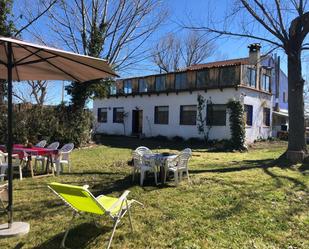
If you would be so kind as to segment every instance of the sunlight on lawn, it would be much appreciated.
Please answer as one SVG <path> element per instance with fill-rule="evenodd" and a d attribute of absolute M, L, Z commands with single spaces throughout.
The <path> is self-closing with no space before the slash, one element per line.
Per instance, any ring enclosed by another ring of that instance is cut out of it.
<path fill-rule="evenodd" d="M 131 169 L 127 164 L 133 149 L 140 145 L 145 145 L 156 151 L 177 151 L 189 146 L 184 143 L 159 142 L 122 138 L 107 138 L 103 145 L 74 151 L 72 156 L 73 172 L 64 174 L 58 177 L 18 180 L 14 180 L 15 219 L 30 222 L 31 232 L 25 237 L 0 240 L 0 248 L 58 248 L 65 229 L 71 217 L 71 210 L 47 189 L 47 183 L 53 181 L 81 185 L 88 184 L 95 195 L 102 194 L 118 196 L 126 189 L 131 190 L 130 198 L 136 199 L 144 203 L 145 209 L 134 205 L 133 212 L 134 235 L 130 233 L 128 218 L 124 218 L 114 237 L 112 248 L 277 248 L 309 248 L 309 224 L 308 169 L 306 165 L 301 166 L 303 171 L 298 170 L 300 166 L 283 167 L 280 162 L 274 162 L 284 151 L 286 143 L 269 143 L 257 144 L 247 153 L 212 153 L 193 145 L 193 157 L 189 164 L 192 184 L 189 184 L 185 177 L 177 188 L 172 180 L 165 186 L 155 186 L 152 178 L 148 179 L 143 187 L 131 182 Z M 67 245 L 71 248 L 104 248 L 111 232 L 112 224 L 108 219 L 102 221 L 102 228 L 98 229 L 92 224 L 90 219 L 80 218 L 68 236 Z M 6 217 L 2 215 L 0 220 L 4 222 Z"/>

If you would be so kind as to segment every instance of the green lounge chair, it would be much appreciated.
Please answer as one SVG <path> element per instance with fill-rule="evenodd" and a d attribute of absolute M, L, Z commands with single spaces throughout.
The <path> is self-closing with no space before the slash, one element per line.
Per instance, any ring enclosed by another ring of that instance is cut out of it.
<path fill-rule="evenodd" d="M 99 197 L 94 197 L 88 189 L 89 186 L 85 185 L 84 187 L 57 183 L 53 182 L 53 183 L 48 184 L 48 187 L 67 204 L 74 210 L 73 217 L 69 226 L 65 233 L 61 243 L 61 248 L 65 248 L 65 241 L 72 225 L 74 219 L 78 214 L 87 213 L 103 216 L 106 215 L 112 219 L 114 223 L 112 233 L 109 240 L 108 244 L 107 249 L 110 248 L 115 231 L 118 224 L 123 216 L 128 212 L 131 229 L 133 233 L 133 227 L 131 217 L 130 209 L 133 202 L 135 202 L 143 206 L 143 204 L 135 200 L 128 200 L 127 197 L 130 191 L 126 190 L 119 198 L 110 197 L 103 195 L 97 196 Z"/>

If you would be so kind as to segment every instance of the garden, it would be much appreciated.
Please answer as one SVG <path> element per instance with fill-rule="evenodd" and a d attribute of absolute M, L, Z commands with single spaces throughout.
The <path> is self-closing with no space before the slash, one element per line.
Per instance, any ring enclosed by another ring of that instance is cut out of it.
<path fill-rule="evenodd" d="M 254 143 L 247 152 L 214 152 L 196 143 L 166 141 L 120 137 L 102 137 L 102 143 L 74 150 L 71 158 L 73 170 L 69 174 L 66 167 L 62 176 L 38 178 L 26 178 L 21 181 L 14 179 L 14 219 L 29 222 L 31 227 L 29 235 L 17 238 L 0 239 L 0 248 L 58 248 L 73 211 L 46 186 L 51 182 L 59 182 L 82 186 L 88 184 L 91 192 L 96 196 L 102 194 L 118 197 L 126 190 L 131 190 L 128 199 L 136 199 L 145 206 L 132 205 L 132 216 L 134 233 L 130 233 L 129 220 L 125 215 L 116 231 L 111 248 L 260 248 L 309 248 L 309 219 L 308 214 L 309 194 L 309 163 L 292 165 L 279 156 L 286 150 L 286 143 L 277 141 Z M 184 180 L 176 187 L 172 180 L 163 185 L 156 185 L 150 176 L 145 181 L 144 186 L 140 186 L 138 180 L 132 182 L 131 167 L 127 164 L 132 158 L 132 150 L 141 145 L 146 146 L 156 152 L 166 152 L 175 153 L 187 147 L 192 149 L 192 157 L 188 164 L 191 182 Z M 79 217 L 69 233 L 66 246 L 70 248 L 105 248 L 113 225 L 111 220 L 101 218 L 99 228 L 94 225 L 92 217 Z M 1 223 L 5 222 L 6 215 L 1 215 Z"/>

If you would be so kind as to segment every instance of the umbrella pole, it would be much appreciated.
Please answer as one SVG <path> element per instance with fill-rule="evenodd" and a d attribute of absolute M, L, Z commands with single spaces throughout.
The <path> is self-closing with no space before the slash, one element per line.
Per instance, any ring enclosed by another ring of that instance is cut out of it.
<path fill-rule="evenodd" d="M 12 53 L 12 45 L 11 43 L 7 43 L 7 62 L 8 84 L 8 125 L 7 129 L 8 135 L 7 145 L 8 159 L 8 189 L 9 193 L 8 212 L 8 220 L 9 228 L 11 228 L 13 221 L 13 179 L 12 158 L 12 149 L 13 145 L 12 136 L 12 117 L 13 113 L 12 108 L 12 70 L 13 66 Z"/>
<path fill-rule="evenodd" d="M 8 223 L 2 224 L 0 226 L 0 237 L 7 237 L 18 236 L 26 234 L 29 232 L 30 226 L 28 223 L 22 222 L 13 222 L 13 174 L 12 161 L 13 139 L 12 124 L 13 124 L 12 120 L 13 115 L 12 96 L 12 71 L 14 66 L 13 61 L 13 56 L 12 43 L 7 42 L 7 64 L 8 96 L 8 111 L 7 134 L 8 136 L 7 141 L 8 163 L 8 196 L 9 198 L 7 210 L 8 212 Z"/>

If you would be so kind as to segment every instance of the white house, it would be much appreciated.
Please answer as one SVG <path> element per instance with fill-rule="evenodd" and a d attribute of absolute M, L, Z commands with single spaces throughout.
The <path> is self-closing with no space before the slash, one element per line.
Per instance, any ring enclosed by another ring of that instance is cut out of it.
<path fill-rule="evenodd" d="M 249 57 L 245 58 L 195 65 L 176 72 L 125 79 L 117 81 L 111 88 L 107 98 L 94 100 L 93 110 L 96 122 L 95 127 L 96 133 L 123 135 L 136 135 L 141 134 L 147 137 L 161 136 L 172 137 L 179 136 L 185 139 L 192 138 L 202 138 L 203 134 L 198 133 L 198 103 L 197 99 L 200 94 L 207 102 L 201 113 L 206 122 L 205 130 L 209 131 L 209 139 L 230 139 L 229 112 L 225 104 L 231 99 L 239 100 L 244 104 L 246 125 L 246 141 L 251 142 L 260 138 L 267 138 L 272 136 L 272 117 L 275 110 L 278 115 L 283 115 L 279 107 L 285 104 L 279 101 L 277 96 L 279 91 L 288 89 L 280 86 L 281 81 L 286 85 L 288 80 L 279 80 L 277 69 L 282 77 L 286 77 L 278 67 L 277 60 L 269 56 L 260 57 L 260 44 L 251 44 L 250 48 Z"/>

